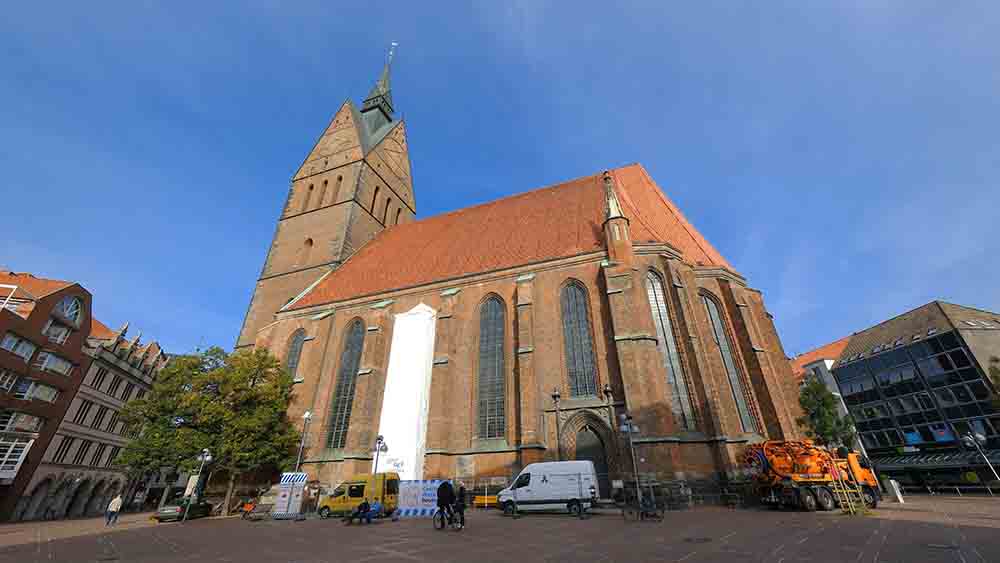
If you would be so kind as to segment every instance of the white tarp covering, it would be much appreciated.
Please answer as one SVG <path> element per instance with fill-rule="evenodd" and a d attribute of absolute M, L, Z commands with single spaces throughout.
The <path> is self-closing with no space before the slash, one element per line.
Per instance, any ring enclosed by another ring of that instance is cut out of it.
<path fill-rule="evenodd" d="M 383 437 L 388 448 L 387 452 L 379 454 L 379 471 L 397 471 L 402 480 L 422 480 L 435 334 L 436 311 L 421 303 L 408 312 L 396 315 L 394 324 L 385 389 L 378 431 Z"/>

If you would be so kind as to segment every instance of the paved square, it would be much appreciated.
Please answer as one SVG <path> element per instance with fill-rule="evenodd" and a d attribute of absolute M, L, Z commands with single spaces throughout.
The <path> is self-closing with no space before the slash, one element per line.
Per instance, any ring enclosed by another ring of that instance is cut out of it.
<path fill-rule="evenodd" d="M 992 563 L 1000 560 L 1000 499 L 937 497 L 911 497 L 906 505 L 886 504 L 869 517 L 849 517 L 834 513 L 811 513 L 706 507 L 669 513 L 663 523 L 625 523 L 619 515 L 604 513 L 582 521 L 559 515 L 530 515 L 514 520 L 494 512 L 470 512 L 466 531 L 435 531 L 427 519 L 347 527 L 334 520 L 309 520 L 301 522 L 248 522 L 233 518 L 155 525 L 139 515 L 127 517 L 120 528 L 106 531 L 101 520 L 0 525 L 0 562 L 259 562 L 287 562 L 298 563 L 386 561 L 463 561 L 486 562 L 571 561 L 788 562 L 925 562 Z"/>

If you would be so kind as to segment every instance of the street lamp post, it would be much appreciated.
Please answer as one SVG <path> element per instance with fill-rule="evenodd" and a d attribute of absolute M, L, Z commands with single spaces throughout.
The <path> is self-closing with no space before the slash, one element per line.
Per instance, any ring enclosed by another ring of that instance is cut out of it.
<path fill-rule="evenodd" d="M 994 476 L 995 480 L 1000 481 L 1000 477 L 990 461 L 981 447 L 981 444 L 985 444 L 987 440 L 985 436 L 979 433 L 974 434 L 968 433 L 961 438 L 963 443 L 968 447 L 974 448 L 984 460 Z"/>
<path fill-rule="evenodd" d="M 303 431 L 299 449 L 295 468 L 295 472 L 299 472 L 302 461 L 304 450 L 304 446 L 308 430 L 308 426 L 312 417 L 312 412 L 307 410 L 303 415 Z"/>
<path fill-rule="evenodd" d="M 379 458 L 380 454 L 389 451 L 383 435 L 378 435 L 376 439 L 374 450 L 376 454 L 373 475 L 377 480 Z M 384 508 L 384 500 L 386 484 L 386 478 L 384 475 L 382 479 L 381 495 L 380 502 Z"/>
<path fill-rule="evenodd" d="M 556 429 L 557 433 L 556 437 L 557 447 L 557 459 L 562 462 L 561 433 L 561 415 L 560 406 L 561 394 L 558 388 L 554 388 L 551 394 L 551 397 L 555 407 L 556 423 Z"/>
<path fill-rule="evenodd" d="M 204 448 L 198 458 L 201 462 L 198 474 L 198 484 L 200 484 L 201 478 L 205 464 L 213 460 L 209 450 Z M 184 514 L 181 523 L 186 522 L 191 503 L 193 502 L 194 498 L 198 496 L 198 486 L 196 485 L 195 489 L 192 493 L 191 497 L 189 497 L 186 505 Z"/>
<path fill-rule="evenodd" d="M 637 500 L 641 507 L 642 499 L 642 491 L 639 481 L 638 464 L 635 452 L 634 444 L 632 434 L 639 432 L 639 428 L 633 422 L 632 415 L 625 413 L 619 415 L 621 423 L 620 430 L 628 435 L 628 439 L 629 447 L 633 464 L 633 469 L 636 486 Z"/>

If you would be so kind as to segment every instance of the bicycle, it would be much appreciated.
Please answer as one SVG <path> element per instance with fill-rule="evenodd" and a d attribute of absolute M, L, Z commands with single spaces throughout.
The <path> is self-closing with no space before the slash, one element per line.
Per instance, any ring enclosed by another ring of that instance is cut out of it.
<path fill-rule="evenodd" d="M 464 527 L 457 517 L 457 514 L 453 511 L 447 516 L 441 508 L 438 508 L 433 517 L 433 524 L 435 529 L 439 530 L 443 530 L 447 527 L 451 527 L 454 531 L 461 531 Z"/>
<path fill-rule="evenodd" d="M 622 508 L 623 519 L 627 521 L 650 521 L 661 522 L 665 516 L 665 507 L 660 503 L 649 497 L 643 497 L 639 502 L 633 497 L 627 501 Z"/>

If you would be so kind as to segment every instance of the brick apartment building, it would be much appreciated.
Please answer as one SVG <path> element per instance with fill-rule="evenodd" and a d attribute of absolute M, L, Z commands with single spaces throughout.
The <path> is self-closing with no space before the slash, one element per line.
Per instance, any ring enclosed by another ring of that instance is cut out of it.
<path fill-rule="evenodd" d="M 389 447 L 380 466 L 401 469 L 405 478 L 462 477 L 506 477 L 528 462 L 558 459 L 591 459 L 602 475 L 602 493 L 607 494 L 608 479 L 631 473 L 631 461 L 616 430 L 618 415 L 629 413 L 642 431 L 635 438 L 642 474 L 709 480 L 733 474 L 743 445 L 767 438 L 796 438 L 797 388 L 764 299 L 683 216 L 638 163 L 418 221 L 404 123 L 394 117 L 388 65 L 359 110 L 350 100 L 343 104 L 294 177 L 236 346 L 265 346 L 284 359 L 298 382 L 291 418 L 312 412 L 304 470 L 327 484 L 354 473 L 371 470 L 375 437 L 383 434 Z"/>
<path fill-rule="evenodd" d="M 127 491 L 125 471 L 113 462 L 128 440 L 136 437 L 139 429 L 126 429 L 117 417 L 124 404 L 147 393 L 157 372 L 168 360 L 156 342 L 140 344 L 138 336 L 126 340 L 127 325 L 114 332 L 91 315 L 91 295 L 77 283 L 38 278 L 26 273 L 0 272 L 0 283 L 6 289 L 0 327 L 0 422 L 4 423 L 0 451 L 5 486 L 0 484 L 0 520 L 56 519 L 100 514 L 113 494 L 145 490 L 145 483 L 135 483 Z"/>
<path fill-rule="evenodd" d="M 975 450 L 962 445 L 961 436 L 976 432 L 986 437 L 985 451 L 994 465 L 1000 465 L 1000 320 L 1000 314 L 935 300 L 835 343 L 839 352 L 829 367 L 866 449 L 881 474 L 891 475 L 905 484 L 971 483 L 994 480 L 982 458 Z"/>

